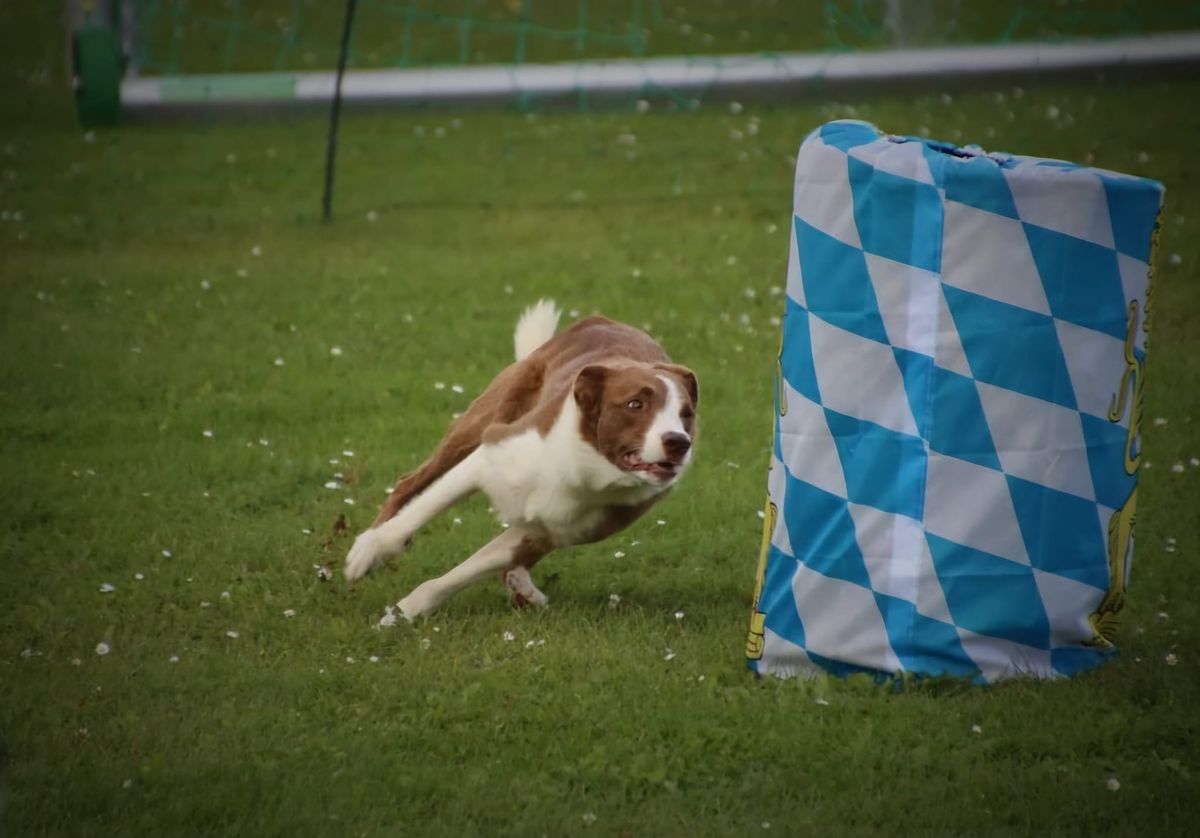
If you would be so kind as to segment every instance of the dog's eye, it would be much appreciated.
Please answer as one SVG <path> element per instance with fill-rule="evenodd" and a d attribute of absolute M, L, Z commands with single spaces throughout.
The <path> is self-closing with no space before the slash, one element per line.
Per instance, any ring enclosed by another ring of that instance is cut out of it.
<path fill-rule="evenodd" d="M 632 410 L 638 410 L 642 409 L 643 405 L 642 401 L 638 399 L 632 399 L 627 403 L 627 407 Z"/>
<path fill-rule="evenodd" d="M 694 414 L 693 410 L 689 408 L 684 408 L 680 413 L 680 417 L 685 420 L 693 418 Z"/>

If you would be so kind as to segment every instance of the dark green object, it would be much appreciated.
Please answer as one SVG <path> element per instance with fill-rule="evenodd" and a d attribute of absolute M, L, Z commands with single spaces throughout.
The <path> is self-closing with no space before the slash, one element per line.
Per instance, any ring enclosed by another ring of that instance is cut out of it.
<path fill-rule="evenodd" d="M 74 32 L 73 43 L 77 108 L 80 120 L 86 124 L 111 124 L 117 121 L 120 108 L 120 83 L 122 75 L 122 56 L 118 34 L 113 28 L 94 26 L 85 26 Z"/>

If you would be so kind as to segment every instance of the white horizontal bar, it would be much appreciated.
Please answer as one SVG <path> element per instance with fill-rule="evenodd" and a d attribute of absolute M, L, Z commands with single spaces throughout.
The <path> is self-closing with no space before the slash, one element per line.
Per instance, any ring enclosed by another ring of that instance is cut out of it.
<path fill-rule="evenodd" d="M 343 98 L 349 102 L 430 102 L 463 99 L 507 99 L 583 93 L 624 94 L 707 91 L 728 87 L 804 85 L 816 82 L 851 83 L 976 78 L 1008 73 L 1082 70 L 1200 62 L 1200 31 L 1097 40 L 831 53 L 754 54 L 610 60 L 547 65 L 525 64 L 348 71 L 343 78 Z M 122 83 L 122 107 L 131 110 L 206 104 L 248 104 L 273 101 L 326 102 L 332 97 L 337 76 L 333 71 L 132 78 Z"/>

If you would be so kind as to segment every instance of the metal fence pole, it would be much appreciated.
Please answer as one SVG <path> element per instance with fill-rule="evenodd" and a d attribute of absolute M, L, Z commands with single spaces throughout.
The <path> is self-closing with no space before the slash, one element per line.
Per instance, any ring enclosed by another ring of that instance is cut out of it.
<path fill-rule="evenodd" d="M 323 200 L 323 220 L 327 222 L 331 217 L 337 138 L 340 116 L 342 93 L 342 82 L 349 51 L 350 37 L 357 0 L 347 0 L 334 94 L 331 106 Z"/>

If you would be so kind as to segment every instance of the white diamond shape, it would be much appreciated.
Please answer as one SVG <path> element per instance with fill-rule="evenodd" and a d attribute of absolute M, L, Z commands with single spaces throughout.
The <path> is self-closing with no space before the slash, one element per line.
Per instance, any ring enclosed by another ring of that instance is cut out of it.
<path fill-rule="evenodd" d="M 780 510 L 771 537 L 771 544 L 786 555 L 795 557 L 782 511 L 785 503 L 787 478 L 785 467 L 778 459 L 773 456 L 768 474 L 768 493 L 772 503 Z M 843 483 L 843 497 L 845 491 Z"/>
<path fill-rule="evenodd" d="M 866 253 L 865 259 L 889 342 L 893 345 L 933 357 L 938 336 L 938 316 L 941 293 L 937 275 L 924 270 L 872 254 Z"/>
<path fill-rule="evenodd" d="M 1035 648 L 1001 638 L 980 635 L 958 626 L 957 631 L 963 648 L 988 682 L 1005 678 L 1022 677 L 1054 678 L 1059 677 L 1053 668 L 1049 651 Z"/>
<path fill-rule="evenodd" d="M 1111 248 L 1115 247 L 1104 184 L 1094 173 L 1084 169 L 1066 169 L 1050 166 L 1038 166 L 1036 157 L 1019 160 L 1016 166 L 1002 169 L 1008 183 L 1018 213 L 1022 221 Z"/>
<path fill-rule="evenodd" d="M 852 148 L 846 154 L 872 166 L 876 170 L 926 184 L 936 185 L 924 153 L 924 144 L 918 141 L 895 142 L 882 138 L 873 142 Z"/>
<path fill-rule="evenodd" d="M 1126 367 L 1123 342 L 1104 333 L 1055 319 L 1055 326 L 1072 385 L 1080 411 L 1108 421 L 1108 412 L 1114 398 L 1118 393 Z M 1118 423 L 1127 428 L 1132 399 L 1127 398 L 1125 410 Z"/>
<path fill-rule="evenodd" d="M 1095 497 L 1081 420 L 1077 411 L 1016 392 L 975 381 L 992 440 L 1004 472 L 1029 481 L 1094 501 Z"/>
<path fill-rule="evenodd" d="M 861 249 L 861 241 L 853 213 L 854 204 L 849 181 L 847 157 L 841 150 L 826 144 L 815 134 L 800 148 L 797 162 L 794 197 L 794 213 L 811 226 L 848 245 Z"/>
<path fill-rule="evenodd" d="M 889 429 L 914 436 L 919 436 L 896 359 L 890 347 L 864 338 L 829 324 L 819 318 L 810 316 L 809 320 L 814 362 L 822 402 L 825 407 L 852 417 L 869 421 Z"/>
<path fill-rule="evenodd" d="M 1105 591 L 1067 577 L 1041 571 L 1035 568 L 1034 576 L 1050 625 L 1052 647 L 1083 644 L 1092 638 L 1092 630 L 1088 618 L 1097 608 L 1105 595 Z"/>
<path fill-rule="evenodd" d="M 821 407 L 802 396 L 785 382 L 783 386 L 788 412 L 779 418 L 780 444 L 783 461 L 793 476 L 843 498 L 848 496 L 840 456 Z"/>
<path fill-rule="evenodd" d="M 929 533 L 962 545 L 1026 565 L 1030 564 L 1021 535 L 1006 478 L 1001 472 L 930 451 L 928 462 L 925 511 L 925 527 Z"/>
<path fill-rule="evenodd" d="M 920 614 L 949 623 L 953 622 L 936 572 L 921 523 L 905 516 L 894 515 L 872 507 L 851 503 L 847 505 L 854 522 L 857 542 L 864 559 L 873 590 L 914 604 Z"/>
<path fill-rule="evenodd" d="M 949 200 L 945 204 L 945 224 L 941 268 L 943 281 L 948 285 L 1029 310 L 1049 315 L 1050 309 L 1042 281 L 1033 258 L 1023 226 L 1019 221 Z"/>
<path fill-rule="evenodd" d="M 810 652 L 893 673 L 903 668 L 891 647 L 883 620 L 872 592 L 858 585 L 822 575 L 800 564 L 793 580 L 793 592 L 805 629 L 805 646 Z"/>

